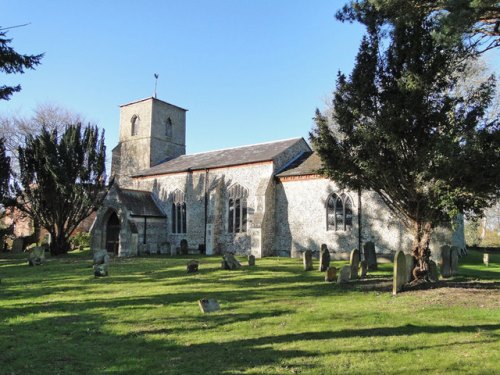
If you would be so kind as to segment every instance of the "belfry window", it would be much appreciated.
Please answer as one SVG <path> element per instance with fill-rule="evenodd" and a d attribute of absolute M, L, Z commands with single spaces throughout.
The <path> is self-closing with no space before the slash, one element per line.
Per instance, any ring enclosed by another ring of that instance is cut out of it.
<path fill-rule="evenodd" d="M 169 138 L 171 138 L 173 133 L 172 127 L 173 127 L 171 118 L 169 117 L 165 122 L 165 136 Z"/>
<path fill-rule="evenodd" d="M 347 194 L 343 193 L 339 195 L 332 193 L 328 198 L 326 207 L 327 225 L 327 230 L 336 230 L 334 231 L 342 230 L 346 231 L 352 229 L 352 220 L 353 216 L 352 211 L 352 206 L 353 206 L 351 198 Z"/>
<path fill-rule="evenodd" d="M 136 115 L 134 115 L 131 119 L 131 135 L 134 136 L 138 134 L 138 131 L 140 123 L 140 118 Z"/>
<path fill-rule="evenodd" d="M 239 233 L 247 231 L 247 206 L 248 190 L 245 188 L 237 184 L 236 184 L 229 188 L 228 211 L 228 233 Z"/>
<path fill-rule="evenodd" d="M 184 193 L 179 190 L 175 190 L 172 196 L 172 210 L 171 215 L 172 233 L 177 234 L 185 234 L 187 231 L 187 222 L 186 218 L 187 214 L 186 205 L 184 197 Z"/>

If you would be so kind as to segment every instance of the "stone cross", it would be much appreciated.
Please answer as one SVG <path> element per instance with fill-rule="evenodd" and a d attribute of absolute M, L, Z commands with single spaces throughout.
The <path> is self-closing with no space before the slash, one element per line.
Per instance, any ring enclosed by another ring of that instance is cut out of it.
<path fill-rule="evenodd" d="M 337 269 L 334 267 L 328 267 L 325 272 L 325 282 L 332 282 L 336 280 L 337 276 Z"/>
<path fill-rule="evenodd" d="M 337 281 L 338 284 L 345 283 L 349 282 L 350 278 L 351 267 L 349 266 L 343 266 L 340 270 Z"/>
<path fill-rule="evenodd" d="M 406 282 L 407 277 L 406 276 L 406 261 L 405 254 L 400 250 L 396 252 L 394 260 L 393 283 L 393 296 L 402 291 L 403 286 Z"/>
<path fill-rule="evenodd" d="M 355 280 L 357 278 L 359 266 L 360 259 L 360 255 L 359 250 L 355 249 L 354 248 L 351 252 L 350 257 L 350 276 L 351 280 Z"/>
<path fill-rule="evenodd" d="M 303 254 L 303 259 L 304 271 L 309 271 L 313 269 L 312 252 L 311 250 L 305 250 Z"/>
<path fill-rule="evenodd" d="M 450 246 L 446 245 L 442 245 L 440 249 L 441 255 L 441 265 L 440 263 L 441 274 L 443 278 L 447 278 L 451 276 L 451 251 Z"/>
<path fill-rule="evenodd" d="M 369 241 L 364 244 L 363 250 L 364 248 L 364 257 L 368 264 L 368 268 L 371 272 L 377 269 L 377 258 L 375 250 L 375 244 L 371 241 Z"/>
<path fill-rule="evenodd" d="M 326 244 L 322 244 L 321 247 L 319 263 L 319 271 L 321 272 L 325 272 L 329 266 L 330 264 L 330 254 L 328 248 Z"/>

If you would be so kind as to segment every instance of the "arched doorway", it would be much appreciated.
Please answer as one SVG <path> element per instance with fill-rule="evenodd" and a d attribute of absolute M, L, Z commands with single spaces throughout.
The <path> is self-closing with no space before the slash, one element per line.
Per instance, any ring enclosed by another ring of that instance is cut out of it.
<path fill-rule="evenodd" d="M 119 243 L 120 225 L 120 221 L 115 211 L 110 216 L 107 223 L 106 228 L 106 250 L 118 256 Z"/>

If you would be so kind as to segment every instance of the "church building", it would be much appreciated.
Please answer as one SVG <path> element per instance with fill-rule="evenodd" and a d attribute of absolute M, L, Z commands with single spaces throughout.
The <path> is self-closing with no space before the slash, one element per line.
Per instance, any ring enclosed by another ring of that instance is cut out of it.
<path fill-rule="evenodd" d="M 411 247 L 411 234 L 372 191 L 352 191 L 338 188 L 335 182 L 318 175 L 321 160 L 302 137 L 186 155 L 186 109 L 152 97 L 120 106 L 120 143 L 113 149 L 111 174 L 115 181 L 97 215 L 92 228 L 92 249 L 105 249 L 119 256 L 131 256 L 143 254 L 176 254 L 183 248 L 209 255 L 230 252 L 241 254 L 252 254 L 258 257 L 273 256 L 296 257 L 308 249 L 319 251 L 321 245 L 326 244 L 335 259 L 347 258 L 353 248 L 360 248 L 369 240 L 375 244 L 377 253 L 389 255 L 400 249 L 409 252 Z M 464 249 L 463 225 L 458 225 L 454 231 L 444 227 L 435 231 L 431 251 L 445 242 Z"/>

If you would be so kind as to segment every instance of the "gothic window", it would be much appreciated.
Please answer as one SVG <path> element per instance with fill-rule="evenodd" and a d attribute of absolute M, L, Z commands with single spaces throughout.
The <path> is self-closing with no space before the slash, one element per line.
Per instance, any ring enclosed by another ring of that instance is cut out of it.
<path fill-rule="evenodd" d="M 236 184 L 229 188 L 228 213 L 228 233 L 238 233 L 247 231 L 247 206 L 248 190 L 245 188 L 237 184 Z"/>
<path fill-rule="evenodd" d="M 187 231 L 186 208 L 185 198 L 184 197 L 184 193 L 179 190 L 175 190 L 172 196 L 172 211 L 171 213 L 172 233 L 177 234 L 185 234 Z"/>
<path fill-rule="evenodd" d="M 131 135 L 134 136 L 138 134 L 138 131 L 140 123 L 140 118 L 136 115 L 134 115 L 131 119 Z"/>
<path fill-rule="evenodd" d="M 169 138 L 173 137 L 172 136 L 173 131 L 172 130 L 172 121 L 170 117 L 165 121 L 165 136 Z"/>
<path fill-rule="evenodd" d="M 338 195 L 334 193 L 329 196 L 327 203 L 327 230 L 344 230 L 344 231 L 352 229 L 352 217 L 353 219 L 352 206 L 353 206 L 352 201 L 350 197 L 344 193 Z"/>

